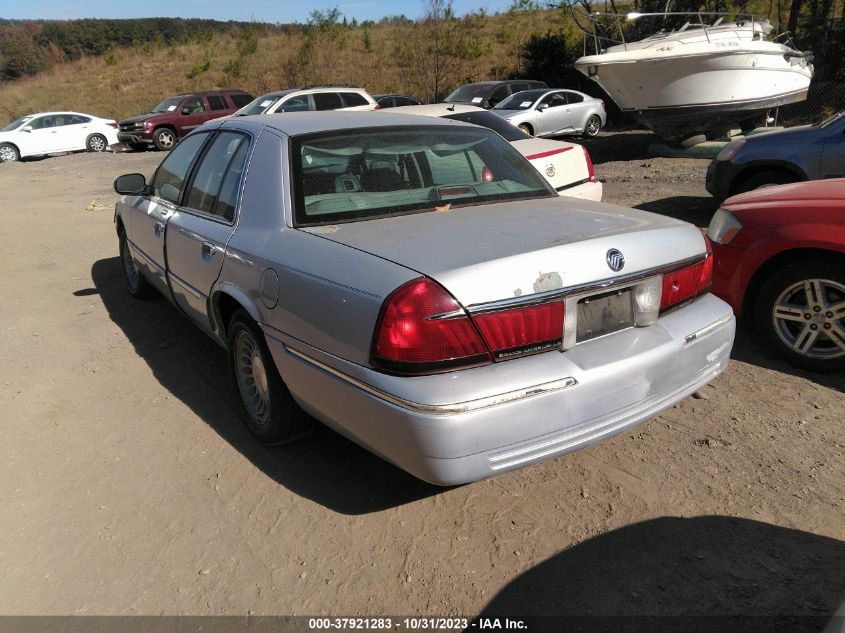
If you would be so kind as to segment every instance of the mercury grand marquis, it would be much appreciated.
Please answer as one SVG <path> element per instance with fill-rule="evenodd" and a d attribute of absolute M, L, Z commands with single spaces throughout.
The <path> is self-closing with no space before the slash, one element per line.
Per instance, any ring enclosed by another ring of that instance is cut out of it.
<path fill-rule="evenodd" d="M 128 292 L 139 299 L 157 290 L 225 349 L 247 427 L 262 442 L 279 443 L 300 437 L 315 418 L 419 478 L 441 485 L 466 483 L 567 453 L 619 433 L 654 416 L 713 380 L 727 366 L 736 324 L 729 305 L 709 293 L 713 257 L 706 237 L 692 225 L 656 214 L 559 196 L 523 156 L 493 131 L 457 121 L 398 114 L 333 112 L 259 116 L 207 123 L 186 137 L 163 161 L 148 184 L 140 173 L 117 178 L 116 227 Z"/>

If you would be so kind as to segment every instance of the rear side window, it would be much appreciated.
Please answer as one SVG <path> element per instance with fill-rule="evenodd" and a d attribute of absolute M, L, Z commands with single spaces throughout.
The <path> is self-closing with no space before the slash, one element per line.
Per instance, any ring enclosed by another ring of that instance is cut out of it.
<path fill-rule="evenodd" d="M 362 106 L 366 106 L 369 102 L 361 95 L 357 93 L 349 92 L 343 92 L 345 93 L 340 93 L 345 107 Z"/>
<path fill-rule="evenodd" d="M 244 93 L 230 94 L 229 96 L 236 108 L 240 108 L 250 103 L 254 99 L 249 95 Z"/>
<path fill-rule="evenodd" d="M 184 206 L 232 221 L 237 201 L 237 195 L 246 158 L 248 142 L 247 137 L 241 134 L 232 132 L 222 132 L 212 141 L 195 173 Z"/>
<path fill-rule="evenodd" d="M 315 108 L 317 111 L 334 110 L 344 107 L 339 94 L 334 92 L 330 92 L 328 93 L 315 93 L 312 95 L 315 103 Z"/>
<path fill-rule="evenodd" d="M 191 166 L 208 137 L 208 133 L 200 133 L 187 136 L 175 147 L 163 162 L 156 173 L 153 182 L 153 195 L 173 203 L 178 204 Z"/>
<path fill-rule="evenodd" d="M 390 97 L 383 97 L 376 102 L 383 108 L 388 108 L 393 107 L 399 105 L 403 105 L 398 98 Z"/>
<path fill-rule="evenodd" d="M 571 104 L 582 103 L 584 99 L 581 95 L 575 93 L 567 92 L 563 93 L 566 97 L 568 103 Z"/>
<path fill-rule="evenodd" d="M 78 115 L 70 115 L 66 117 L 67 124 L 80 124 L 89 123 L 91 120 L 91 118 Z"/>
<path fill-rule="evenodd" d="M 220 95 L 209 95 L 207 98 L 209 106 L 212 111 L 220 110 L 224 110 L 228 109 L 228 105 L 226 102 L 224 97 Z"/>

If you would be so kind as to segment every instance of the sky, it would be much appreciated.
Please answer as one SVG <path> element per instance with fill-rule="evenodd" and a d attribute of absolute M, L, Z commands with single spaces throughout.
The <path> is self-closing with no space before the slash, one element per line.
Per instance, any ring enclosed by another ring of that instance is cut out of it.
<path fill-rule="evenodd" d="M 323 11 L 337 7 L 348 19 L 369 20 L 378 20 L 383 17 L 403 14 L 410 18 L 420 17 L 424 12 L 424 0 L 257 0 L 139 0 L 132 2 L 108 0 L 0 0 L 0 18 L 11 19 L 54 19 L 167 17 L 208 18 L 220 20 L 256 21 L 274 23 L 306 22 L 311 11 L 316 9 Z M 458 15 L 482 9 L 489 13 L 506 10 L 511 4 L 510 0 L 453 0 L 453 8 Z"/>

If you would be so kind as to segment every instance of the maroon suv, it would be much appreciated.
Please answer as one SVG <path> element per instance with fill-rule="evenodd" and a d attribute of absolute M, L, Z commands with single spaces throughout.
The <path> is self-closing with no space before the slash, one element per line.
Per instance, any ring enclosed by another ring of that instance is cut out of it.
<path fill-rule="evenodd" d="M 119 121 L 118 140 L 135 149 L 141 149 L 151 144 L 155 145 L 158 149 L 167 151 L 173 148 L 180 138 L 186 135 L 195 128 L 212 119 L 229 115 L 253 100 L 253 96 L 241 90 L 217 90 L 182 94 L 167 99 L 158 104 L 150 113 Z"/>

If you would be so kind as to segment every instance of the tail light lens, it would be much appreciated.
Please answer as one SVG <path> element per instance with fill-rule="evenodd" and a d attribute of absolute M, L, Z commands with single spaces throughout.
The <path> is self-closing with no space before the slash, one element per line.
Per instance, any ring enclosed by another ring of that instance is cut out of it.
<path fill-rule="evenodd" d="M 590 182 L 595 182 L 596 179 L 594 167 L 590 156 L 586 147 L 581 146 L 583 151 L 588 170 L 588 176 Z"/>
<path fill-rule="evenodd" d="M 707 252 L 704 260 L 692 265 L 664 275 L 660 308 L 661 312 L 678 305 L 683 302 L 705 293 L 710 289 L 712 282 L 713 259 L 710 241 L 704 236 Z"/>
<path fill-rule="evenodd" d="M 454 298 L 436 282 L 426 278 L 420 278 L 402 285 L 385 300 L 375 334 L 372 355 L 373 365 L 395 373 L 406 374 L 418 374 L 433 373 L 459 367 L 473 366 L 490 362 L 490 355 L 472 321 Z"/>
<path fill-rule="evenodd" d="M 376 104 L 374 110 L 379 110 L 383 107 L 379 104 Z"/>
<path fill-rule="evenodd" d="M 561 301 L 522 308 L 512 309 L 477 315 L 473 319 L 496 360 L 503 359 L 513 356 L 541 351 L 561 345 L 563 334 L 564 305 Z"/>
<path fill-rule="evenodd" d="M 117 122 L 111 121 L 112 122 L 107 122 L 106 125 L 112 128 L 116 129 L 119 127 Z"/>

